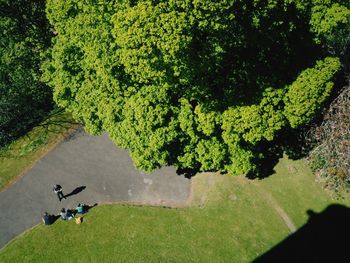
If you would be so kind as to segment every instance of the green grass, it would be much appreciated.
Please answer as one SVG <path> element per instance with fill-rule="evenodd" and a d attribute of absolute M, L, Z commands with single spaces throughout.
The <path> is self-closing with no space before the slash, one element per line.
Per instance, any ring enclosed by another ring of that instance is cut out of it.
<path fill-rule="evenodd" d="M 314 176 L 304 160 L 293 161 L 289 160 L 286 158 L 281 159 L 275 168 L 276 174 L 273 175 L 259 182 L 260 187 L 270 192 L 280 205 L 286 212 L 298 228 L 301 226 L 307 221 L 308 217 L 306 211 L 310 209 L 315 212 L 319 212 L 323 210 L 331 203 L 337 203 L 346 205 L 350 205 L 350 201 L 340 200 L 335 200 L 321 188 L 321 186 L 314 181 Z"/>
<path fill-rule="evenodd" d="M 293 161 L 283 158 L 276 167 L 276 174 L 264 180 L 253 182 L 240 177 L 232 177 L 209 174 L 202 174 L 194 177 L 192 202 L 190 207 L 173 209 L 158 207 L 131 206 L 119 204 L 111 205 L 103 205 L 93 208 L 84 218 L 82 225 L 76 225 L 74 221 L 64 222 L 59 220 L 52 226 L 39 225 L 17 238 L 0 251 L 0 262 L 138 262 L 249 262 L 274 246 L 289 235 L 289 231 L 284 222 L 263 193 L 268 191 L 299 228 L 307 221 L 306 211 L 310 209 L 321 211 L 334 202 L 320 187 L 313 182 L 313 176 L 303 161 Z"/>
<path fill-rule="evenodd" d="M 72 117 L 67 113 L 57 113 L 44 122 L 43 122 L 41 126 L 36 127 L 26 135 L 4 148 L 0 149 L 0 190 L 2 190 L 27 170 L 39 159 L 54 147 L 63 137 L 68 132 L 74 127 Z"/>

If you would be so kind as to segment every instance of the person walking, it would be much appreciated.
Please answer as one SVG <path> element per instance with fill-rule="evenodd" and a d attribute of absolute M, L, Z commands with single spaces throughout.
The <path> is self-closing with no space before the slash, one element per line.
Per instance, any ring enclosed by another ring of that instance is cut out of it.
<path fill-rule="evenodd" d="M 66 198 L 63 193 L 63 189 L 62 189 L 61 185 L 55 184 L 53 188 L 54 193 L 56 193 L 59 200 L 60 201 L 64 198 L 65 200 Z"/>

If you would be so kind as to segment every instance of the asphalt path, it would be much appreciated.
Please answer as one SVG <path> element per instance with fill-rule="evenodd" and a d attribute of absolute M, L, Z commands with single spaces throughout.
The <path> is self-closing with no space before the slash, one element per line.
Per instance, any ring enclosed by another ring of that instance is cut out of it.
<path fill-rule="evenodd" d="M 0 194 L 0 248 L 21 233 L 41 222 L 42 214 L 46 211 L 51 214 L 58 214 L 61 208 L 73 209 L 81 202 L 87 204 L 98 204 L 120 202 L 126 202 L 151 205 L 178 206 L 186 205 L 190 191 L 190 181 L 183 176 L 177 175 L 174 167 L 165 167 L 148 175 L 135 169 L 127 150 L 118 149 L 109 139 L 107 134 L 100 136 L 88 136 L 83 130 L 79 130 L 67 138 L 42 159 L 38 161 L 36 165 L 15 183 Z M 60 184 L 63 188 L 63 193 L 70 196 L 60 202 L 52 190 L 53 184 Z"/>

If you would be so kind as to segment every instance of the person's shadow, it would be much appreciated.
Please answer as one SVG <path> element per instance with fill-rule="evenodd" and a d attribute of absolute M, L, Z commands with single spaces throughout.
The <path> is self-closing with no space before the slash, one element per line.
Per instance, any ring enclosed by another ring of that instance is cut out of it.
<path fill-rule="evenodd" d="M 98 205 L 98 203 L 96 203 L 92 205 L 85 205 L 86 212 L 87 212 L 94 207 Z"/>
<path fill-rule="evenodd" d="M 254 262 L 299 262 L 350 262 L 349 248 L 350 228 L 350 209 L 345 206 L 339 205 L 331 205 L 320 213 L 316 213 L 308 209 L 309 220 L 306 224 L 267 252 L 253 261 Z"/>
<path fill-rule="evenodd" d="M 80 186 L 76 188 L 73 190 L 73 191 L 68 194 L 67 194 L 63 197 L 66 198 L 70 196 L 75 195 L 79 193 L 85 189 L 87 187 L 85 186 Z"/>
<path fill-rule="evenodd" d="M 60 218 L 60 215 L 49 215 L 49 225 L 55 224 L 54 223 L 58 220 L 56 219 Z"/>

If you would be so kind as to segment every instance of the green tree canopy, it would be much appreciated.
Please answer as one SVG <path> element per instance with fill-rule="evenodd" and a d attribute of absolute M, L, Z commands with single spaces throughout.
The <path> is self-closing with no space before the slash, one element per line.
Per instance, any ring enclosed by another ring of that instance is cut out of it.
<path fill-rule="evenodd" d="M 313 0 L 313 4 L 310 23 L 311 25 L 311 29 L 315 34 L 315 41 L 322 44 L 326 46 L 328 50 L 334 55 L 340 56 L 344 54 L 346 49 L 350 42 L 350 2 L 346 0 L 330 1 L 332 0 Z"/>
<path fill-rule="evenodd" d="M 163 165 L 172 164 L 182 168 L 198 169 L 202 171 L 217 170 L 234 174 L 245 174 L 255 169 L 255 160 L 261 158 L 260 145 L 272 142 L 282 129 L 294 128 L 309 122 L 321 107 L 331 92 L 333 76 L 341 68 L 337 58 L 326 58 L 329 54 L 324 45 L 316 41 L 322 32 L 317 29 L 314 22 L 317 2 L 289 0 L 281 1 L 266 0 L 246 1 L 228 0 L 214 1 L 204 0 L 136 1 L 48 0 L 47 7 L 48 18 L 57 32 L 51 52 L 51 58 L 43 65 L 45 79 L 54 89 L 54 98 L 57 103 L 72 112 L 75 118 L 83 122 L 87 130 L 95 134 L 107 131 L 116 144 L 129 150 L 136 166 L 148 172 Z M 343 23 L 342 19 L 336 19 L 335 23 Z M 331 29 L 337 31 L 338 26 Z"/>
<path fill-rule="evenodd" d="M 19 136 L 24 134 L 30 128 L 43 119 L 53 105 L 51 89 L 40 80 L 41 73 L 40 69 L 41 57 L 41 53 L 45 51 L 50 44 L 51 35 L 49 29 L 49 23 L 46 18 L 45 13 L 45 1 L 39 0 L 34 1 L 0 0 L 0 146 L 3 146 Z"/>

